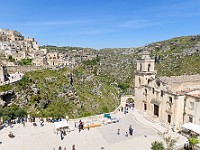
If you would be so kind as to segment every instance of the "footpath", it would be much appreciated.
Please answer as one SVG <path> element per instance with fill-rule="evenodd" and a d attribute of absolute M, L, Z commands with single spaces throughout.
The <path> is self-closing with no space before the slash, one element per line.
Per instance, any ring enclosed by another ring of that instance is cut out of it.
<path fill-rule="evenodd" d="M 188 142 L 187 138 L 176 132 L 172 131 L 173 130 L 166 127 L 164 127 L 163 123 L 160 123 L 162 122 L 158 121 L 159 120 L 151 117 L 153 116 L 150 116 L 144 112 L 142 112 L 136 109 L 132 110 L 129 109 L 129 113 L 133 115 L 134 119 L 139 123 L 146 126 L 152 127 L 154 129 L 158 131 L 158 134 L 163 135 L 166 137 L 170 137 L 170 136 L 176 140 L 177 140 L 176 144 L 175 149 L 180 149 L 182 147 L 183 149 L 184 144 Z"/>

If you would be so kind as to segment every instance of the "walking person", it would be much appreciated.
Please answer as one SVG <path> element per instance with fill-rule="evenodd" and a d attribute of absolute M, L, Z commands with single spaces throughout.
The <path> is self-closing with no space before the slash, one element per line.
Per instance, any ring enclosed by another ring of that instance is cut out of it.
<path fill-rule="evenodd" d="M 125 136 L 126 137 L 128 137 L 128 133 L 126 131 Z"/>
<path fill-rule="evenodd" d="M 60 136 L 60 137 L 62 141 L 64 137 L 63 136 L 63 131 L 61 131 Z"/>
<path fill-rule="evenodd" d="M 133 131 L 133 129 L 131 125 L 129 127 L 129 133 L 132 137 Z"/>
<path fill-rule="evenodd" d="M 26 121 L 22 120 L 23 127 L 25 127 L 25 122 Z"/>
<path fill-rule="evenodd" d="M 120 135 L 120 129 L 118 127 L 117 134 L 118 135 Z"/>
<path fill-rule="evenodd" d="M 79 126 L 79 133 L 81 130 L 81 124 L 79 124 L 78 128 Z"/>
<path fill-rule="evenodd" d="M 75 150 L 75 144 L 72 145 L 72 150 Z"/>

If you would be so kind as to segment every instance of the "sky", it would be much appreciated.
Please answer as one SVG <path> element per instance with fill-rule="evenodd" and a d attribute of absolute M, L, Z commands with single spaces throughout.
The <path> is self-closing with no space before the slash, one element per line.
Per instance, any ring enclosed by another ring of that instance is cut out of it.
<path fill-rule="evenodd" d="M 1 0 L 0 17 L 0 28 L 7 29 L 16 30 L 22 33 L 26 37 L 32 37 L 41 45 L 72 46 L 86 47 L 98 49 L 107 48 L 126 48 L 142 46 L 153 42 L 165 40 L 175 37 L 191 35 L 196 35 L 200 33 L 200 0 Z"/>

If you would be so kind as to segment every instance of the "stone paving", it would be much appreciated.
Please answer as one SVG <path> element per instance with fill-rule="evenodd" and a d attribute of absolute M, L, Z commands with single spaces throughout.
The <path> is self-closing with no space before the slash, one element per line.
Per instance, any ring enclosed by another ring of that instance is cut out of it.
<path fill-rule="evenodd" d="M 151 144 L 154 140 L 162 141 L 162 138 L 156 133 L 161 132 L 167 130 L 158 124 L 153 123 L 148 120 L 141 114 L 136 110 L 132 111 L 130 110 L 128 114 L 125 115 L 121 112 L 117 112 L 114 114 L 110 114 L 115 116 L 120 117 L 120 122 L 99 126 L 101 127 L 92 128 L 89 130 L 85 129 L 79 133 L 77 129 L 69 133 L 65 136 L 63 140 L 60 140 L 60 135 L 55 133 L 54 126 L 52 123 L 48 123 L 43 127 L 38 126 L 34 127 L 29 123 L 24 127 L 20 124 L 21 125 L 16 125 L 12 128 L 8 127 L 0 131 L 0 139 L 3 143 L 0 146 L 0 150 L 13 150 L 13 148 L 16 150 L 50 150 L 54 148 L 57 150 L 59 145 L 68 149 L 66 150 L 71 149 L 72 145 L 75 144 L 77 150 L 98 150 L 102 149 L 109 150 L 122 150 L 120 149 L 129 150 L 150 150 Z M 132 136 L 125 137 L 125 132 L 127 132 L 130 124 L 134 130 Z M 17 136 L 12 139 L 8 138 L 9 131 L 11 131 Z M 70 119 L 69 125 L 74 127 L 74 121 Z M 168 135 L 176 136 L 180 136 L 170 131 Z M 117 131 L 118 127 L 120 130 L 120 135 L 117 135 Z"/>
<path fill-rule="evenodd" d="M 112 144 L 122 142 L 122 141 L 131 139 L 137 137 L 143 137 L 148 135 L 157 136 L 157 131 L 147 126 L 147 127 L 136 122 L 132 116 L 131 114 L 126 114 L 120 121 L 120 123 L 116 123 L 107 125 L 97 129 L 101 134 L 108 144 Z M 125 133 L 127 132 L 128 133 L 130 132 L 128 130 L 130 125 L 131 125 L 134 131 L 132 136 L 125 137 Z M 117 135 L 117 129 L 120 129 L 120 135 Z"/>

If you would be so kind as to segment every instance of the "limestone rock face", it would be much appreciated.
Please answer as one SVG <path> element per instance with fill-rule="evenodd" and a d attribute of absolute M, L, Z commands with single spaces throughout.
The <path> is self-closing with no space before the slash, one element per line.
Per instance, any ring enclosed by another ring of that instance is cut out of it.
<path fill-rule="evenodd" d="M 0 107 L 4 107 L 6 104 L 6 102 L 1 99 L 0 100 Z"/>
<path fill-rule="evenodd" d="M 22 107 L 27 105 L 28 103 L 27 95 L 22 95 L 22 97 L 21 97 L 19 105 Z"/>
<path fill-rule="evenodd" d="M 37 88 L 35 84 L 34 84 L 30 87 L 34 94 L 38 94 L 39 93 L 39 89 Z"/>
<path fill-rule="evenodd" d="M 0 95 L 0 106 L 4 106 L 10 104 L 15 97 L 15 95 L 14 91 L 10 90 L 9 91 L 1 92 Z"/>

